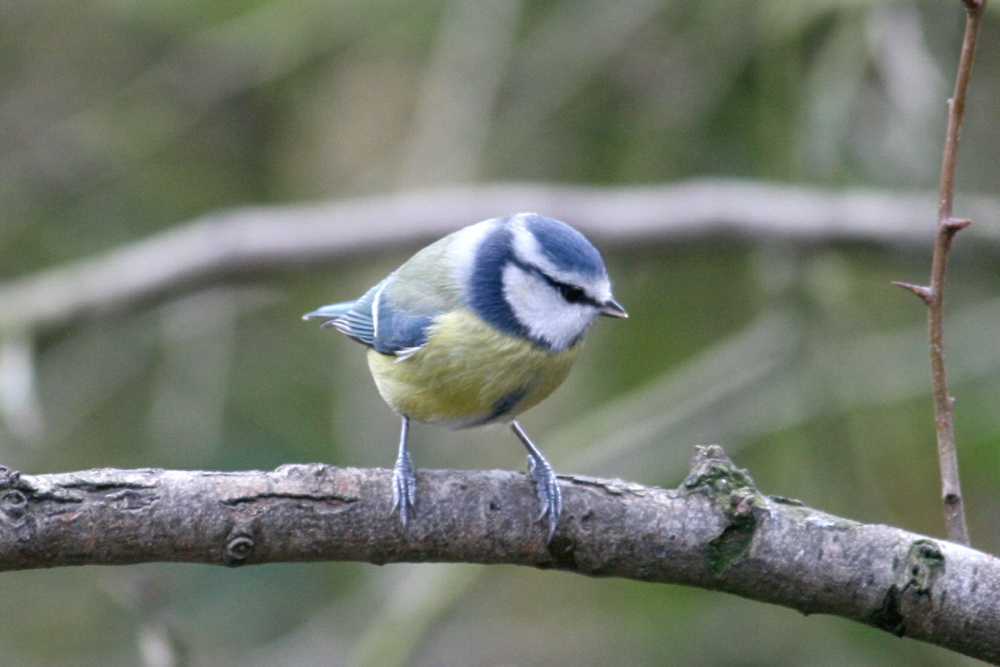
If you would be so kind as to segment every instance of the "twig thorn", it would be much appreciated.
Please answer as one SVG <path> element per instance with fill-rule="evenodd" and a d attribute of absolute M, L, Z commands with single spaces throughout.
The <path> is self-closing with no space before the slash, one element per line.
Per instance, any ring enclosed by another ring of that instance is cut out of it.
<path fill-rule="evenodd" d="M 919 285 L 898 281 L 891 281 L 891 284 L 905 289 L 911 292 L 920 298 L 926 303 L 929 303 L 932 297 L 932 290 L 927 286 Z"/>
<path fill-rule="evenodd" d="M 947 231 L 953 234 L 958 231 L 972 224 L 970 219 L 947 218 L 942 224 L 943 224 Z"/>

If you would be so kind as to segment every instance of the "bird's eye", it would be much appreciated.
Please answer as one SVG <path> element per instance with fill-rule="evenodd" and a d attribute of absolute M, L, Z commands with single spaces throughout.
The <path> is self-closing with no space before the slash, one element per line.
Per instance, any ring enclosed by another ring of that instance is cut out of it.
<path fill-rule="evenodd" d="M 558 288 L 563 298 L 570 303 L 579 303 L 587 300 L 584 290 L 576 286 L 563 283 L 558 283 Z"/>

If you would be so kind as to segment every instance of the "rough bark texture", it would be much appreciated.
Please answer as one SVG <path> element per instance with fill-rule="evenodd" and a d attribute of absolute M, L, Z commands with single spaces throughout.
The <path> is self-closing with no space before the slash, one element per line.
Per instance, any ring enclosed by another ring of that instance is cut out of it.
<path fill-rule="evenodd" d="M 0 571 L 87 564 L 118 565 L 155 561 L 194 562 L 230 566 L 291 561 L 436 562 L 505 563 L 708 588 L 812 613 L 837 615 L 993 662 L 1000 660 L 1000 563 L 992 556 L 955 544 L 880 525 L 866 525 L 825 514 L 789 500 L 760 495 L 745 472 L 735 467 L 718 447 L 700 448 L 687 479 L 677 490 L 651 488 L 616 480 L 561 477 L 565 507 L 556 536 L 546 545 L 544 523 L 536 522 L 537 498 L 526 476 L 515 472 L 420 471 L 417 510 L 405 532 L 390 511 L 390 474 L 387 470 L 338 468 L 317 464 L 283 466 L 271 472 L 222 472 L 103 469 L 32 477 L 4 469 L 0 477 Z"/>

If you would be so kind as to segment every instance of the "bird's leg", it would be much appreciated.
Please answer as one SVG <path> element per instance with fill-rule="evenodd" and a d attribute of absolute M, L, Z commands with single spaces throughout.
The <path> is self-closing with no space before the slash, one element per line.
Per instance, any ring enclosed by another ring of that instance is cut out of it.
<path fill-rule="evenodd" d="M 513 421 L 511 425 L 512 430 L 528 450 L 528 461 L 529 473 L 533 479 L 541 506 L 541 511 L 537 520 L 541 520 L 548 515 L 548 540 L 551 541 L 557 526 L 562 507 L 562 497 L 556 474 L 552 467 L 517 422 Z"/>
<path fill-rule="evenodd" d="M 402 526 L 406 526 L 408 517 L 416 502 L 416 478 L 414 468 L 407 447 L 409 420 L 408 416 L 402 416 L 401 434 L 398 455 L 393 469 L 392 482 L 393 504 L 392 511 L 399 510 Z"/>

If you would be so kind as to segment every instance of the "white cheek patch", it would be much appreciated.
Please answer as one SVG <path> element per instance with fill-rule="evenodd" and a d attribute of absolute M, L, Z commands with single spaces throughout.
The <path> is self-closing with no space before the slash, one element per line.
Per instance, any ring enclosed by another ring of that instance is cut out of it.
<path fill-rule="evenodd" d="M 590 304 L 569 304 L 554 287 L 542 278 L 513 264 L 504 267 L 503 278 L 504 295 L 519 323 L 527 329 L 533 338 L 544 341 L 555 351 L 567 349 L 583 335 L 597 316 L 597 309 Z"/>

